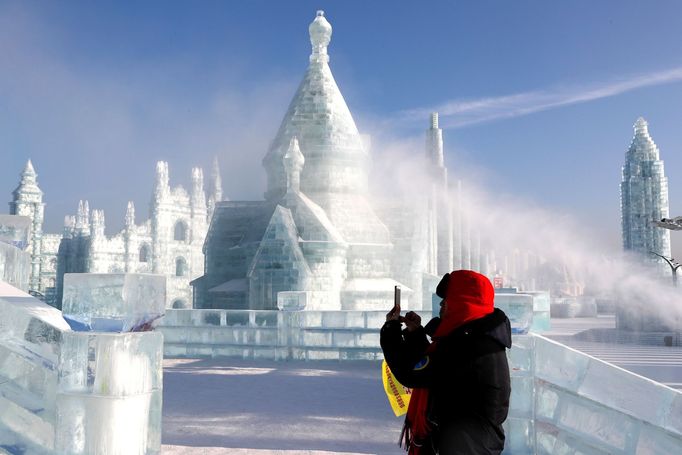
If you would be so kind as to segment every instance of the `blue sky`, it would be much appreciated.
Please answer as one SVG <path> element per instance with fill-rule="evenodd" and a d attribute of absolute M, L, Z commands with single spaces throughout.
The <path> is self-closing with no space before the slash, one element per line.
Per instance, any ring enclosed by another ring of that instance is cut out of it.
<path fill-rule="evenodd" d="M 91 208 L 104 208 L 110 230 L 121 227 L 127 199 L 135 200 L 140 218 L 147 211 L 156 160 L 169 160 L 172 182 L 188 184 L 191 165 L 208 167 L 214 154 L 220 157 L 226 197 L 233 199 L 260 199 L 265 185 L 260 163 L 305 69 L 310 50 L 307 28 L 317 9 L 324 9 L 334 29 L 330 50 L 332 70 L 360 129 L 380 139 L 420 143 L 431 109 L 452 112 L 444 117 L 447 162 L 453 174 L 475 172 L 485 187 L 573 217 L 612 247 L 620 244 L 619 197 L 620 171 L 636 117 L 645 116 L 665 162 L 670 188 L 671 215 L 682 215 L 682 2 L 590 1 L 555 2 L 522 0 L 462 2 L 316 1 L 1 2 L 0 12 L 0 176 L 8 202 L 26 158 L 32 158 L 45 194 L 48 231 L 59 232 L 64 215 L 74 212 L 79 198 L 89 199 Z M 673 232 L 673 242 L 680 256 L 682 239 Z"/>

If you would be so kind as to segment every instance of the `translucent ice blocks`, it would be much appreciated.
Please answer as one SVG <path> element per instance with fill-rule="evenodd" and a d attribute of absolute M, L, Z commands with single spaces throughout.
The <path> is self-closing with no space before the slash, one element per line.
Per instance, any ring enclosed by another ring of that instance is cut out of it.
<path fill-rule="evenodd" d="M 122 332 L 141 331 L 147 330 L 161 318 L 165 311 L 165 277 L 160 275 L 142 274 L 65 274 L 62 309 L 64 317 L 74 331 Z"/>

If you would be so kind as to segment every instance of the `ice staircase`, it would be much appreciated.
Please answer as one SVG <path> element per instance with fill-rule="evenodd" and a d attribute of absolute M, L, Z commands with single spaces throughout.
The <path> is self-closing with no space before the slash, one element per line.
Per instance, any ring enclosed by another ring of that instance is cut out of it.
<path fill-rule="evenodd" d="M 160 452 L 162 373 L 162 334 L 153 332 L 135 333 L 73 332 L 57 310 L 0 280 L 0 454 L 155 454 Z"/>

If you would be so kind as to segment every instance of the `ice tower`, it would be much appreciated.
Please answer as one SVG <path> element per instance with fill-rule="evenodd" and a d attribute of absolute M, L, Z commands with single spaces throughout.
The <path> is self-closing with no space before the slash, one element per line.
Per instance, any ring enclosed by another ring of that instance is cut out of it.
<path fill-rule="evenodd" d="M 429 213 L 430 222 L 429 243 L 429 258 L 427 272 L 436 275 L 442 275 L 453 270 L 453 209 L 449 192 L 448 171 L 444 164 L 443 141 L 442 130 L 439 126 L 439 120 L 438 113 L 433 112 L 430 118 L 430 127 L 426 132 L 426 157 L 432 182 L 430 190 Z"/>
<path fill-rule="evenodd" d="M 29 158 L 21 175 L 21 180 L 19 185 L 13 192 L 13 199 L 10 203 L 10 214 L 26 216 L 31 219 L 31 223 L 29 235 L 29 251 L 31 255 L 31 271 L 29 288 L 36 291 L 40 291 L 41 256 L 44 212 L 43 193 L 37 183 L 37 175 Z"/>
<path fill-rule="evenodd" d="M 664 172 L 664 164 L 660 157 L 659 150 L 648 132 L 648 123 L 641 116 L 634 124 L 634 136 L 627 152 L 625 163 L 622 170 L 621 197 L 622 236 L 624 249 L 641 255 L 646 261 L 660 262 L 660 259 L 655 257 L 651 252 L 670 257 L 671 252 L 670 245 L 670 234 L 668 230 L 656 227 L 654 222 L 669 216 L 668 185 Z"/>

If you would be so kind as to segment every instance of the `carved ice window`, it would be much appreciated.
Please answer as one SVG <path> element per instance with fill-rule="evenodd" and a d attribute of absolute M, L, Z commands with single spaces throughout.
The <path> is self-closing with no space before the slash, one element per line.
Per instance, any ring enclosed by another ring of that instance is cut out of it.
<path fill-rule="evenodd" d="M 187 241 L 188 228 L 187 227 L 186 223 L 183 221 L 179 221 L 175 224 L 174 231 L 174 240 L 177 241 L 183 241 L 183 242 Z"/>
<path fill-rule="evenodd" d="M 175 275 L 179 277 L 186 276 L 187 274 L 187 263 L 185 259 L 181 257 L 180 257 L 176 259 L 176 268 Z"/>
<path fill-rule="evenodd" d="M 150 254 L 148 245 L 144 245 L 140 248 L 139 255 L 139 262 L 143 263 L 147 263 L 149 260 L 149 256 Z"/>

